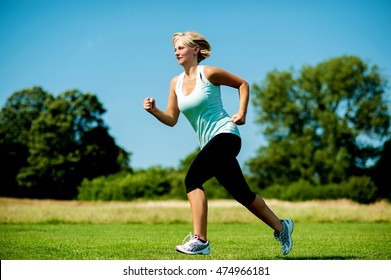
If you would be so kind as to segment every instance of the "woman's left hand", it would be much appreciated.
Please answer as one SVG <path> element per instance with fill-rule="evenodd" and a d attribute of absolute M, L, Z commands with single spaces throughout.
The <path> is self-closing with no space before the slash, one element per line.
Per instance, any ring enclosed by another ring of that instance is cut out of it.
<path fill-rule="evenodd" d="M 237 113 L 233 115 L 231 119 L 233 123 L 235 123 L 237 125 L 244 125 L 245 123 L 245 118 L 246 120 L 245 114 L 239 113 Z"/>

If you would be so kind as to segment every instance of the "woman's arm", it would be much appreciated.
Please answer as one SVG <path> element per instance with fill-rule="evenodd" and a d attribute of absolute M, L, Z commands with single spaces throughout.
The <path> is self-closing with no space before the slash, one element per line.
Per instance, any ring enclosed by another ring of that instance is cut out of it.
<path fill-rule="evenodd" d="M 232 120 L 235 124 L 240 125 L 245 124 L 248 104 L 249 100 L 249 84 L 243 79 L 235 75 L 220 68 L 209 66 L 204 66 L 204 72 L 206 77 L 212 84 L 217 85 L 223 85 L 232 87 L 238 89 L 239 97 L 239 109 L 237 113 L 232 116 Z"/>
<path fill-rule="evenodd" d="M 153 98 L 146 98 L 144 101 L 144 109 L 156 117 L 162 123 L 172 127 L 177 123 L 179 116 L 180 111 L 179 110 L 177 102 L 177 98 L 175 92 L 175 88 L 177 77 L 176 77 L 171 80 L 167 107 L 165 112 L 156 107 L 156 100 Z"/>

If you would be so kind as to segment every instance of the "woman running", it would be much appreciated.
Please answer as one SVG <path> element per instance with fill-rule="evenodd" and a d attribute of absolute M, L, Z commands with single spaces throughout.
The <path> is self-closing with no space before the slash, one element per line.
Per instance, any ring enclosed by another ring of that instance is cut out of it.
<path fill-rule="evenodd" d="M 192 213 L 194 235 L 190 234 L 190 240 L 184 244 L 176 246 L 176 251 L 187 254 L 210 254 L 210 244 L 207 238 L 207 218 L 208 206 L 203 184 L 213 177 L 240 203 L 266 224 L 274 230 L 274 236 L 281 244 L 284 256 L 290 252 L 293 244 L 291 236 L 294 226 L 292 220 L 280 220 L 266 204 L 262 198 L 251 191 L 244 177 L 239 164 L 236 158 L 241 148 L 241 140 L 238 125 L 245 125 L 249 96 L 249 84 L 241 78 L 218 67 L 199 65 L 201 61 L 210 56 L 211 47 L 208 41 L 197 32 L 176 32 L 172 38 L 176 58 L 185 71 L 171 80 L 167 107 L 165 112 L 156 107 L 156 99 L 148 97 L 144 101 L 144 109 L 153 115 L 161 122 L 169 126 L 174 126 L 177 122 L 180 112 L 184 114 L 195 131 L 200 147 L 200 151 L 190 166 L 185 179 L 185 186 Z M 239 111 L 230 118 L 223 106 L 221 96 L 221 86 L 228 86 L 238 89 L 239 97 Z"/>

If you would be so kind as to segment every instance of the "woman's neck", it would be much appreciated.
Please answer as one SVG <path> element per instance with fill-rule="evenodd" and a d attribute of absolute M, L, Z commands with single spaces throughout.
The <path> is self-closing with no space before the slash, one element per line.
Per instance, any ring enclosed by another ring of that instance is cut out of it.
<path fill-rule="evenodd" d="M 184 68 L 185 76 L 190 77 L 188 78 L 195 77 L 197 73 L 198 63 L 187 67 L 184 66 Z"/>

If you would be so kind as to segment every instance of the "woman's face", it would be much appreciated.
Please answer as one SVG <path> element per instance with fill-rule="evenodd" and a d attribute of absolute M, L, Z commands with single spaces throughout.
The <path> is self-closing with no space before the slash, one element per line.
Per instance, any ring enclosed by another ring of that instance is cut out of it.
<path fill-rule="evenodd" d="M 183 65 L 187 62 L 192 62 L 194 59 L 197 60 L 197 46 L 196 48 L 192 48 L 188 46 L 182 42 L 182 39 L 178 39 L 175 43 L 174 48 L 176 59 L 177 59 L 179 64 L 182 65 Z"/>

